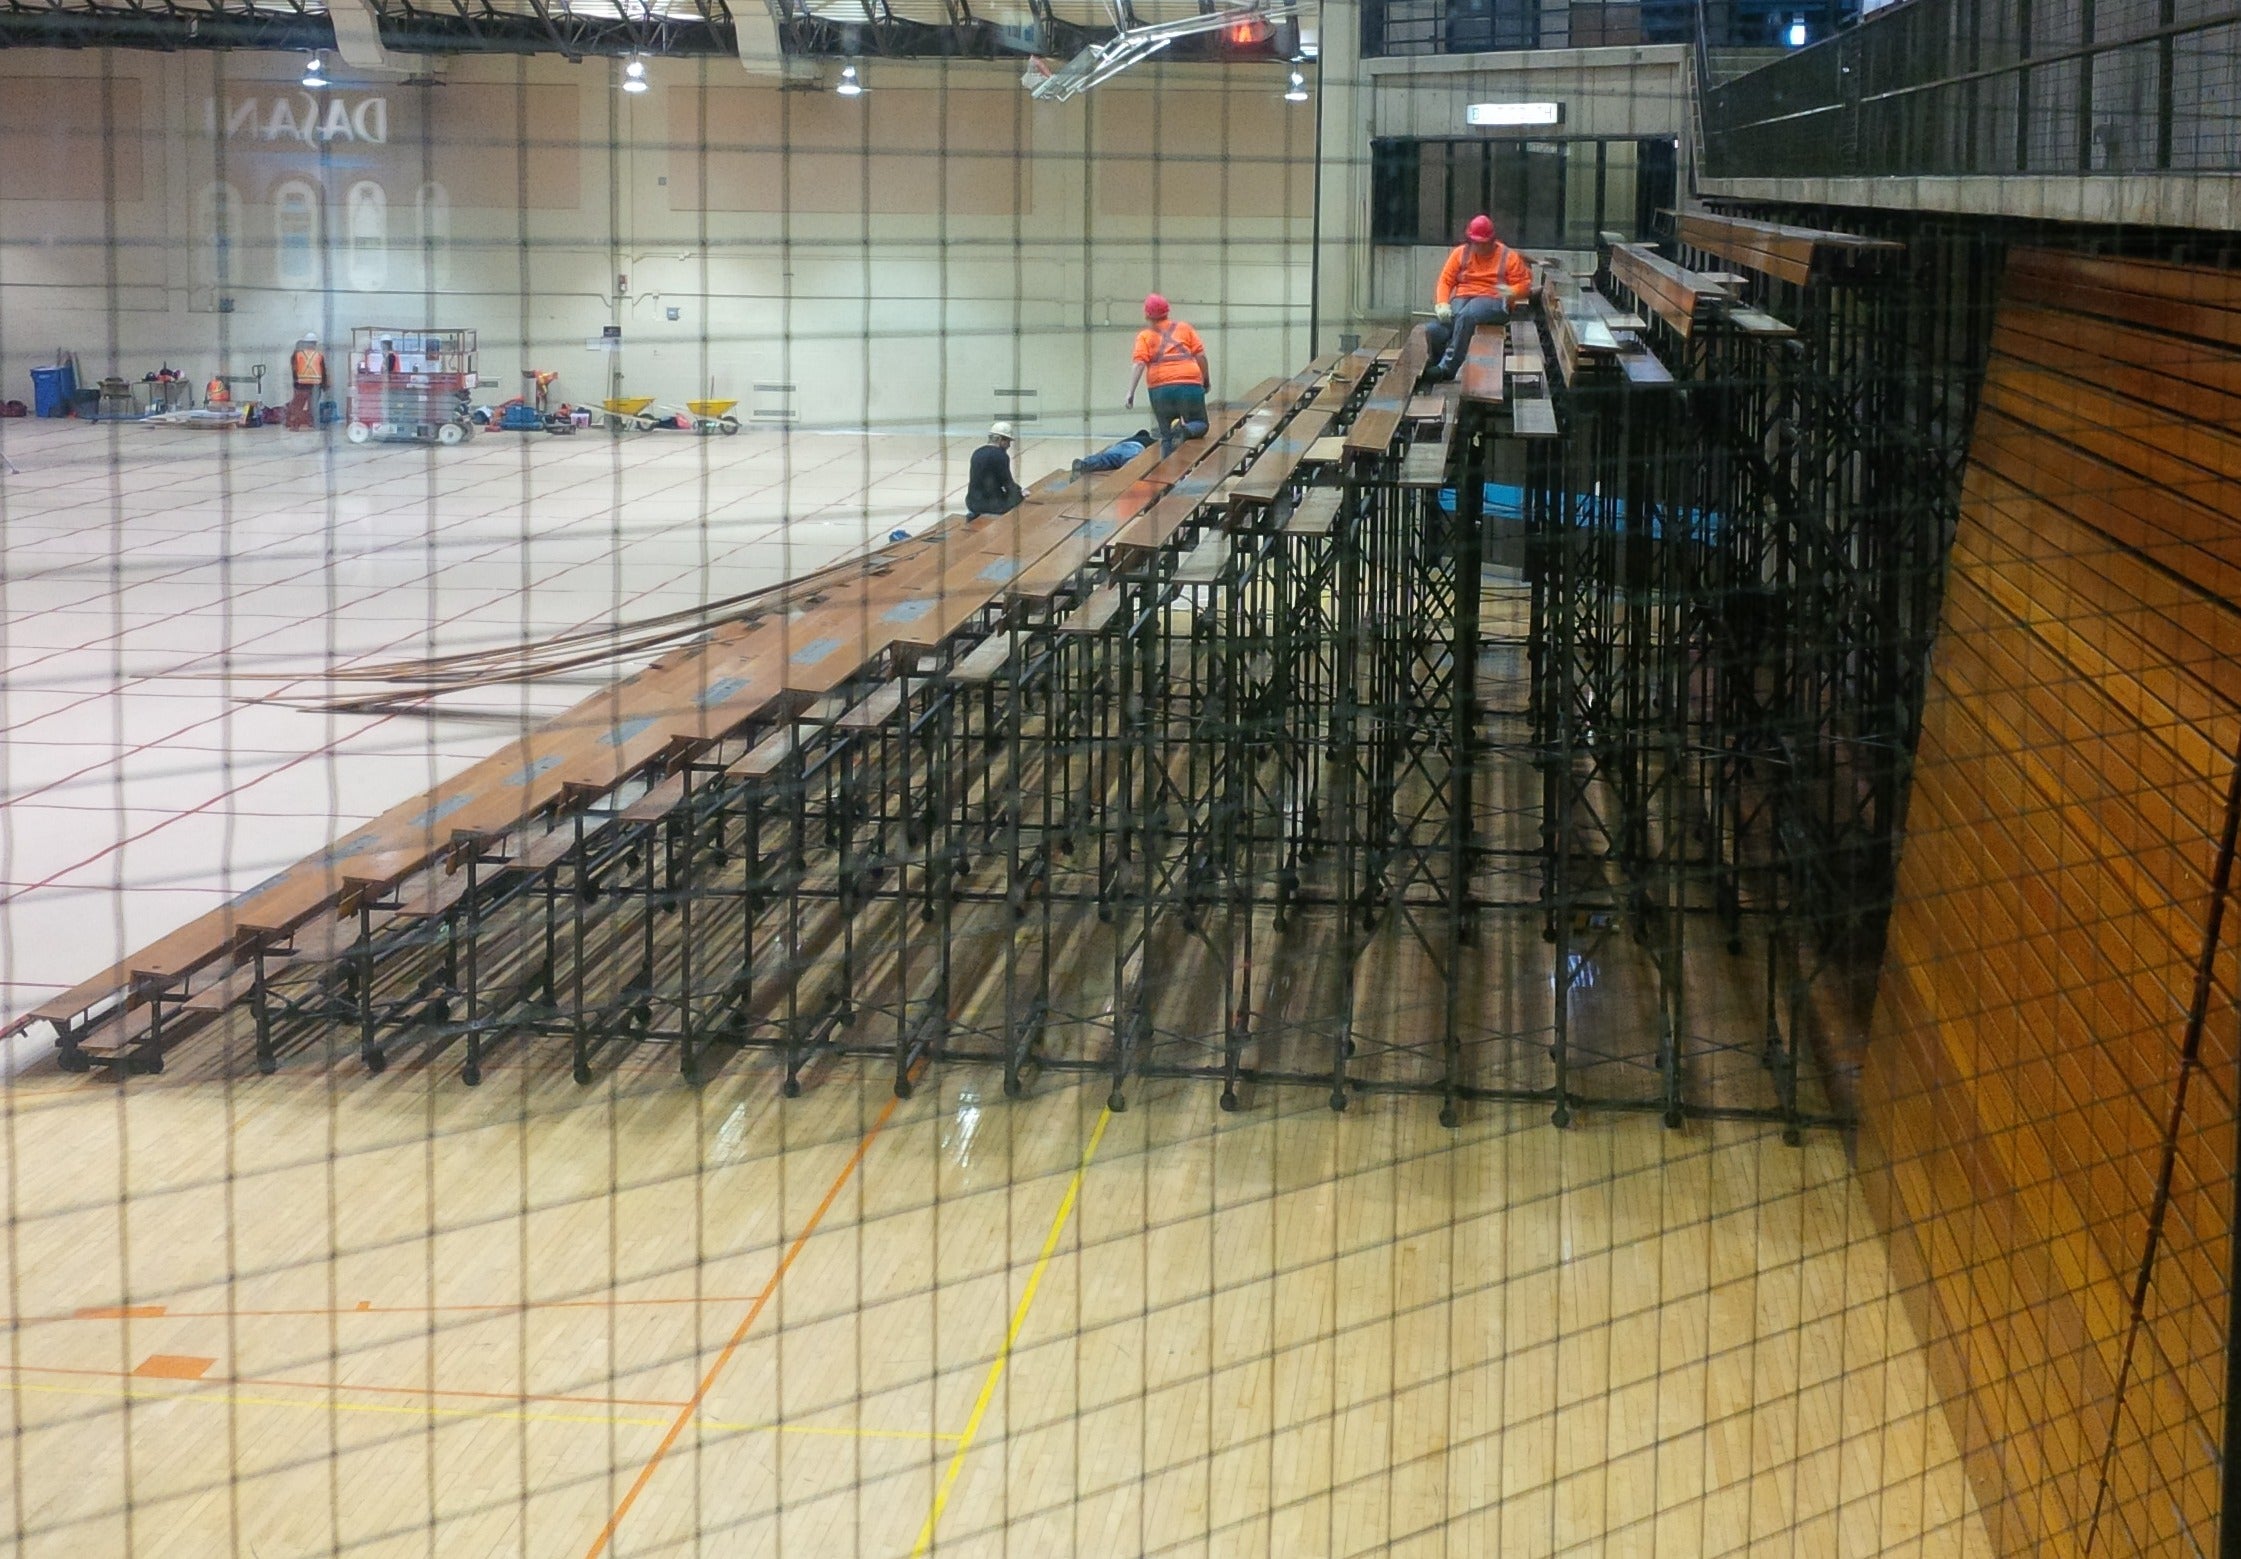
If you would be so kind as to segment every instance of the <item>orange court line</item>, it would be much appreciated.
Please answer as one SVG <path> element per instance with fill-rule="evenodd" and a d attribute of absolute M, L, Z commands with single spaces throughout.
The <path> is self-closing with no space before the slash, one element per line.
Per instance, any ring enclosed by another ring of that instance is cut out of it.
<path fill-rule="evenodd" d="M 597 1559 L 608 1549 L 621 1524 L 688 1423 L 693 1420 L 710 1391 L 744 1341 L 751 1328 L 849 1180 L 855 1175 L 875 1141 L 892 1117 L 899 1099 L 892 1093 L 823 1196 L 819 1204 L 698 1385 L 691 1400 L 679 1413 L 584 1555 L 586 1559 Z M 909 1074 L 914 1081 L 924 1063 Z"/>
<path fill-rule="evenodd" d="M 338 1381 L 318 1381 L 230 1376 L 198 1376 L 200 1384 L 427 1397 L 456 1397 L 527 1404 L 544 1403 L 618 1407 L 678 1408 L 690 1405 L 675 1399 L 643 1399 L 584 1395 L 488 1391 L 458 1388 L 377 1385 Z M 144 1372 L 51 1365 L 21 1364 L 0 1366 L 11 1373 L 53 1374 L 110 1379 L 127 1379 Z"/>
<path fill-rule="evenodd" d="M 70 1321 L 132 1319 L 204 1319 L 217 1320 L 406 1315 L 523 1313 L 554 1309 L 612 1309 L 707 1304 L 753 1303 L 756 1294 L 706 1294 L 627 1299 L 609 1297 L 559 1300 L 528 1300 L 428 1305 L 374 1305 L 362 1301 L 350 1305 L 262 1308 L 230 1307 L 197 1310 L 179 1309 L 161 1304 L 83 1307 L 71 1312 L 0 1319 L 0 1328 L 24 1327 Z"/>

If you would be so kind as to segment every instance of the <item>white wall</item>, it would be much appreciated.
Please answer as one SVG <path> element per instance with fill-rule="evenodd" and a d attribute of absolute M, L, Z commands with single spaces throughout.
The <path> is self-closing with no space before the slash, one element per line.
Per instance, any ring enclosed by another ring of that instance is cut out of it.
<path fill-rule="evenodd" d="M 1686 50 L 1678 46 L 1637 46 L 1375 60 L 1368 62 L 1369 138 L 1444 138 L 1517 133 L 1474 131 L 1465 122 L 1465 108 L 1473 102 L 1554 101 L 1564 105 L 1563 122 L 1554 134 L 1569 137 L 1679 136 L 1684 144 L 1682 181 L 1686 192 L 1687 147 L 1694 139 Z M 1434 282 L 1449 250 L 1445 247 L 1376 246 L 1371 265 L 1366 310 L 1393 314 L 1429 307 Z M 1591 255 L 1532 249 L 1533 257 L 1560 256 L 1575 266 L 1592 263 Z"/>
<path fill-rule="evenodd" d="M 1284 104 L 1281 67 L 1147 67 L 1068 105 L 1036 105 L 1004 64 L 871 64 L 863 98 L 776 89 L 725 61 L 655 61 L 650 93 L 623 95 L 613 61 L 456 61 L 436 87 L 351 81 L 305 93 L 296 55 L 0 52 L 0 396 L 30 399 L 27 368 L 68 347 L 86 375 L 140 375 L 166 361 L 195 379 L 261 361 L 278 375 L 297 332 L 314 327 L 331 343 L 362 324 L 470 327 L 481 332 L 481 371 L 511 395 L 525 366 L 560 369 L 559 395 L 588 402 L 618 390 L 674 401 L 713 391 L 814 426 L 973 425 L 1018 408 L 1060 425 L 1116 426 L 1141 295 L 1156 285 L 1206 335 L 1220 392 L 1294 369 L 1308 357 L 1314 106 Z M 622 327 L 626 348 L 614 358 L 584 348 L 608 324 Z"/>

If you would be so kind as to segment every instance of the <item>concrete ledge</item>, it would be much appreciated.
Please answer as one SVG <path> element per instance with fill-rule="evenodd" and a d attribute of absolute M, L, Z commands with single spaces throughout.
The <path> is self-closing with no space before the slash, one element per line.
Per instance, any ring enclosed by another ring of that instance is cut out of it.
<path fill-rule="evenodd" d="M 1698 178 L 1698 193 L 1711 197 L 1991 216 L 2072 223 L 2133 225 L 2208 230 L 2241 230 L 2241 175 L 2224 173 L 2170 174 L 1997 175 L 1742 179 Z"/>
<path fill-rule="evenodd" d="M 1689 46 L 1672 44 L 1522 50 L 1368 58 L 1361 63 L 1368 77 L 1509 73 L 1542 70 L 1614 69 L 1646 66 L 1679 67 L 1688 62 Z"/>

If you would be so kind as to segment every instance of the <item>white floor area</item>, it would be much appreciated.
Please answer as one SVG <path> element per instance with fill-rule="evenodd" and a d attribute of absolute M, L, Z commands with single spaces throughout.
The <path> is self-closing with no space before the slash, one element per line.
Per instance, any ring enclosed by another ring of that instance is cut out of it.
<path fill-rule="evenodd" d="M 0 424 L 0 448 L 19 469 L 0 478 L 0 1024 L 485 754 L 584 689 L 560 684 L 476 693 L 447 718 L 326 716 L 257 701 L 324 694 L 323 668 L 468 649 L 695 605 L 769 584 L 927 523 L 958 504 L 975 438 L 751 431 L 726 439 L 673 434 L 485 435 L 460 448 L 346 444 L 337 431 L 213 431 L 27 420 Z M 1080 440 L 1043 440 L 1014 451 L 1022 481 L 1085 452 Z"/>

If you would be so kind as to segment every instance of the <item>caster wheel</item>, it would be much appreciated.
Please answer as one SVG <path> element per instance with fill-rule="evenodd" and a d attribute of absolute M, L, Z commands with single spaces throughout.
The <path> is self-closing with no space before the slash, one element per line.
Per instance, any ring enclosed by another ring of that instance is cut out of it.
<path fill-rule="evenodd" d="M 897 1078 L 894 1087 L 894 1092 L 897 1099 L 908 1100 L 914 1095 L 914 1085 L 908 1076 Z"/>
<path fill-rule="evenodd" d="M 1108 1093 L 1107 1109 L 1114 1113 L 1125 1113 L 1127 1106 L 1127 1102 L 1123 1093 L 1117 1088 Z"/>
<path fill-rule="evenodd" d="M 1239 1100 L 1233 1091 L 1225 1090 L 1220 1097 L 1220 1108 L 1227 1113 L 1236 1113 L 1239 1107 Z"/>
<path fill-rule="evenodd" d="M 385 1053 L 379 1050 L 372 1050 L 363 1055 L 362 1060 L 369 1074 L 378 1076 L 386 1070 L 387 1062 Z"/>
<path fill-rule="evenodd" d="M 1018 1099 L 1024 1096 L 1024 1086 L 1021 1080 L 1014 1078 L 1006 1078 L 1002 1084 L 1005 1097 L 1013 1099 Z"/>
<path fill-rule="evenodd" d="M 1740 938 L 1730 938 L 1726 944 L 1726 949 L 1730 955 L 1740 955 L 1744 949 Z"/>
<path fill-rule="evenodd" d="M 273 1075 L 277 1072 L 277 1059 L 270 1056 L 259 1056 L 256 1060 L 257 1069 L 260 1074 L 268 1076 Z"/>
<path fill-rule="evenodd" d="M 1553 1125 L 1559 1128 L 1569 1127 L 1572 1116 L 1568 1106 L 1559 1104 L 1552 1113 L 1551 1121 Z"/>
<path fill-rule="evenodd" d="M 587 1063 L 579 1062 L 572 1067 L 572 1075 L 574 1082 L 580 1086 L 589 1086 L 593 1080 L 593 1074 Z"/>
<path fill-rule="evenodd" d="M 1553 944 L 1557 940 L 1555 928 L 1546 926 L 1541 933 L 1541 938 L 1544 942 Z"/>
<path fill-rule="evenodd" d="M 1442 1126 L 1449 1129 L 1456 1129 L 1459 1125 L 1459 1114 L 1452 1105 L 1443 1105 L 1439 1113 L 1439 1121 Z"/>
<path fill-rule="evenodd" d="M 1349 1101 L 1347 1093 L 1342 1089 L 1334 1089 L 1329 1100 L 1330 1107 L 1333 1111 L 1342 1113 L 1347 1109 Z"/>
<path fill-rule="evenodd" d="M 1112 910 L 1109 906 L 1100 905 L 1098 912 L 1098 918 L 1101 923 L 1110 924 L 1114 918 Z"/>
<path fill-rule="evenodd" d="M 691 1086 L 698 1087 L 704 1080 L 704 1072 L 698 1061 L 694 1060 L 680 1064 L 680 1074 L 683 1081 Z"/>
<path fill-rule="evenodd" d="M 1669 1129 L 1677 1130 L 1684 1124 L 1684 1113 L 1678 1109 L 1672 1109 L 1665 1112 L 1663 1118 L 1665 1126 Z"/>
<path fill-rule="evenodd" d="M 789 1098 L 799 1097 L 801 1090 L 801 1086 L 797 1078 L 789 1077 L 782 1081 L 781 1090 L 783 1096 Z"/>
<path fill-rule="evenodd" d="M 481 1066 L 470 1063 L 462 1068 L 461 1079 L 464 1084 L 470 1087 L 479 1086 L 482 1080 Z"/>
<path fill-rule="evenodd" d="M 1795 1127 L 1788 1127 L 1783 1130 L 1783 1140 L 1786 1146 L 1797 1147 L 1802 1145 L 1802 1134 Z"/>
<path fill-rule="evenodd" d="M 90 1072 L 92 1063 L 90 1059 L 81 1051 L 74 1048 L 62 1048 L 58 1050 L 57 1061 L 58 1066 L 64 1073 L 83 1074 Z"/>
<path fill-rule="evenodd" d="M 127 1060 L 127 1073 L 142 1075 L 158 1075 L 164 1071 L 164 1061 L 160 1055 L 134 1055 Z"/>
<path fill-rule="evenodd" d="M 439 1000 L 431 1005 L 427 1011 L 425 1021 L 430 1024 L 439 1025 L 449 1022 L 451 1011 L 448 1001 Z"/>

